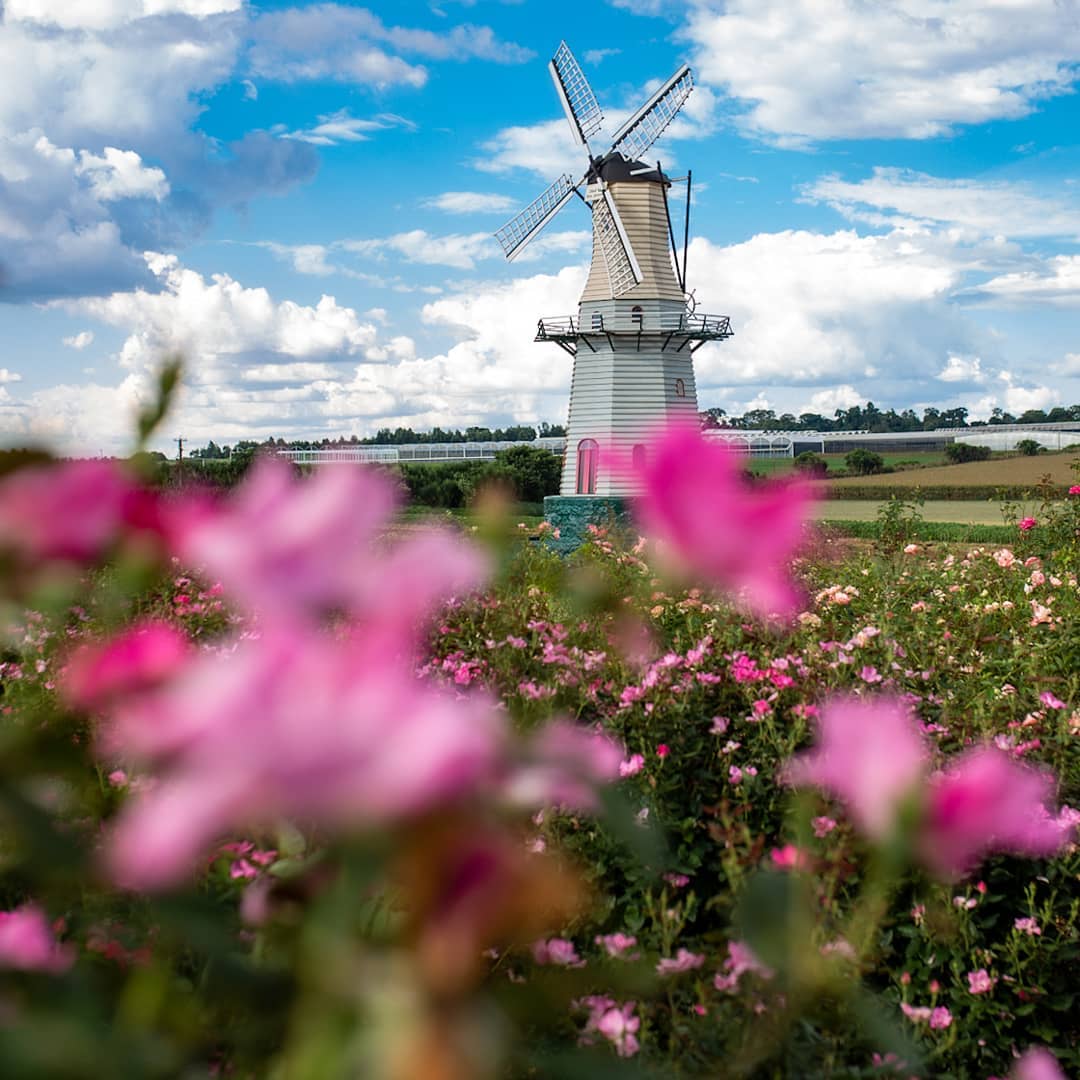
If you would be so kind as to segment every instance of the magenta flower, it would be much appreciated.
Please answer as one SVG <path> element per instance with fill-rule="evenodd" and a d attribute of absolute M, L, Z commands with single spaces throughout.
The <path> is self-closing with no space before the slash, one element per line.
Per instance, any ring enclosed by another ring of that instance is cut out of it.
<path fill-rule="evenodd" d="M 74 707 L 85 710 L 95 709 L 120 696 L 151 689 L 175 674 L 191 655 L 191 649 L 185 635 L 170 624 L 151 620 L 135 624 L 108 641 L 84 644 L 71 655 L 61 678 L 61 690 L 66 700 Z"/>
<path fill-rule="evenodd" d="M 967 974 L 969 986 L 969 992 L 973 995 L 977 995 L 990 992 L 992 991 L 997 979 L 989 975 L 986 969 L 978 969 Z"/>
<path fill-rule="evenodd" d="M 605 1012 L 595 1021 L 595 1029 L 613 1044 L 619 1057 L 630 1057 L 637 1053 L 640 1048 L 636 1033 L 640 1027 L 640 1019 L 632 1015 L 637 1003 L 630 1002 L 620 1007 L 612 1007 Z"/>
<path fill-rule="evenodd" d="M 921 856 L 934 871 L 947 876 L 960 875 L 974 867 L 984 855 L 994 850 L 1030 856 L 1046 856 L 1056 853 L 1068 839 L 1069 832 L 1046 807 L 1054 786 L 1051 776 L 1015 762 L 1008 755 L 992 748 L 979 748 L 961 755 L 944 771 L 931 779 L 920 841 Z"/>
<path fill-rule="evenodd" d="M 621 762 L 619 766 L 619 775 L 624 778 L 633 776 L 640 772 L 644 765 L 644 757 L 640 754 L 633 754 L 627 759 Z"/>
<path fill-rule="evenodd" d="M 297 817 L 332 828 L 371 827 L 419 813 L 464 795 L 493 778 L 504 735 L 502 718 L 482 699 L 461 700 L 420 683 L 408 671 L 387 664 L 379 649 L 369 655 L 352 639 L 337 640 L 279 624 L 239 644 L 231 655 L 200 654 L 168 685 L 130 700 L 114 711 L 102 739 L 108 752 L 158 763 L 159 780 L 127 803 L 109 844 L 108 859 L 116 879 L 126 886 L 151 889 L 174 884 L 188 872 L 197 856 L 221 834 L 246 825 L 271 825 L 282 818 Z"/>
<path fill-rule="evenodd" d="M 810 501 L 810 488 L 799 482 L 749 486 L 742 476 L 739 456 L 720 443 L 703 439 L 699 433 L 686 427 L 673 427 L 663 434 L 634 469 L 644 489 L 635 509 L 643 531 L 656 540 L 688 571 L 743 597 L 748 607 L 759 615 L 790 614 L 796 609 L 797 595 L 790 580 L 788 564 L 802 542 L 802 531 Z"/>
<path fill-rule="evenodd" d="M 103 460 L 83 460 L 21 469 L 0 480 L 0 552 L 11 552 L 25 561 L 64 560 L 83 562 L 96 559 L 116 540 L 123 525 L 139 515 L 135 505 L 141 497 L 137 487 L 117 462 Z"/>
<path fill-rule="evenodd" d="M 35 905 L 27 905 L 14 911 L 0 913 L 0 967 L 54 974 L 59 974 L 69 969 L 74 962 L 74 953 L 69 946 L 60 945 L 56 940 L 43 912 Z"/>
<path fill-rule="evenodd" d="M 1073 496 L 1080 495 L 1080 484 L 1070 486 L 1068 490 L 1068 495 Z"/>
<path fill-rule="evenodd" d="M 1012 1080 L 1067 1080 L 1066 1075 L 1053 1055 L 1043 1047 L 1034 1047 L 1027 1050 L 1017 1063 L 1012 1073 Z"/>
<path fill-rule="evenodd" d="M 1032 517 L 1025 517 L 1019 521 L 1018 528 L 1022 531 L 1029 531 L 1037 526 L 1037 520 Z"/>
<path fill-rule="evenodd" d="M 917 786 L 928 761 L 926 746 L 909 711 L 900 702 L 886 698 L 867 700 L 850 698 L 836 698 L 823 708 L 818 719 L 818 747 L 792 760 L 787 771 L 787 781 L 797 786 L 812 785 L 829 792 L 844 802 L 855 821 L 869 836 L 881 839 L 893 829 L 900 804 Z"/>
<path fill-rule="evenodd" d="M 656 971 L 659 976 L 665 977 L 683 973 L 700 968 L 705 963 L 705 955 L 693 953 L 684 948 L 680 948 L 674 958 L 661 958 L 656 965 Z"/>
<path fill-rule="evenodd" d="M 728 956 L 723 963 L 723 971 L 714 977 L 714 986 L 717 990 L 731 992 L 737 987 L 742 975 L 748 972 L 767 980 L 772 979 L 775 973 L 771 968 L 761 962 L 749 946 L 742 942 L 733 940 L 728 943 Z"/>
<path fill-rule="evenodd" d="M 1066 703 L 1058 698 L 1050 691 L 1045 691 L 1040 694 L 1040 702 L 1047 707 L 1053 709 L 1058 710 L 1066 708 Z"/>

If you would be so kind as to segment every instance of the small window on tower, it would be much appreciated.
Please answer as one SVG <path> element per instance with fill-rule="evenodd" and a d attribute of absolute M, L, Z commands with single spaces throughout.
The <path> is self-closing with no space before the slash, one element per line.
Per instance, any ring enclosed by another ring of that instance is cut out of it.
<path fill-rule="evenodd" d="M 685 381 L 681 378 L 677 378 L 675 381 L 675 396 L 682 398 L 686 396 Z"/>
<path fill-rule="evenodd" d="M 595 494 L 599 446 L 595 439 L 583 439 L 578 443 L 577 462 L 577 474 L 576 493 L 580 495 L 585 494 Z"/>
<path fill-rule="evenodd" d="M 638 305 L 634 305 L 631 310 L 631 320 L 633 327 L 640 330 L 643 325 L 643 311 L 642 307 Z"/>
<path fill-rule="evenodd" d="M 592 329 L 598 331 L 603 330 L 603 315 L 599 312 L 592 312 Z"/>

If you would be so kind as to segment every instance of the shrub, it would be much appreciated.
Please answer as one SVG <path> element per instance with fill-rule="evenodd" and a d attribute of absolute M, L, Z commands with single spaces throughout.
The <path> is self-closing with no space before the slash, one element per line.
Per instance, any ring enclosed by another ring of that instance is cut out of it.
<path fill-rule="evenodd" d="M 845 463 L 849 471 L 857 475 L 870 475 L 884 472 L 884 460 L 881 455 L 864 448 L 858 448 L 849 452 L 845 457 Z"/>
<path fill-rule="evenodd" d="M 946 446 L 944 451 L 948 461 L 955 464 L 988 460 L 992 452 L 989 447 L 955 442 Z"/>
<path fill-rule="evenodd" d="M 810 476 L 823 477 L 828 473 L 828 464 L 822 455 L 811 451 L 806 451 L 796 456 L 793 463 L 796 469 Z"/>
<path fill-rule="evenodd" d="M 1036 456 L 1045 451 L 1044 447 L 1034 439 L 1023 439 L 1018 442 L 1015 447 L 1016 451 L 1025 456 Z"/>

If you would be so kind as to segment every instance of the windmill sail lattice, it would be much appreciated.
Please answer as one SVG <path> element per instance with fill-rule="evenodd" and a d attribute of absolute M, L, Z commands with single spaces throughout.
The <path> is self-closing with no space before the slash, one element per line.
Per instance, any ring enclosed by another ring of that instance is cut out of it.
<path fill-rule="evenodd" d="M 641 159 L 675 117 L 693 90 L 693 77 L 689 67 L 685 66 L 671 77 L 619 130 L 614 137 L 612 151 L 619 153 L 629 160 Z"/>
<path fill-rule="evenodd" d="M 495 234 L 507 258 L 512 258 L 562 207 L 574 192 L 575 186 L 569 173 L 560 177 L 540 196 L 532 203 L 498 230 Z"/>
<path fill-rule="evenodd" d="M 579 145 L 587 145 L 587 140 L 599 130 L 603 120 L 603 114 L 595 96 L 583 72 L 565 42 L 561 42 L 549 66 L 556 89 L 575 138 Z"/>
<path fill-rule="evenodd" d="M 612 295 L 617 298 L 641 282 L 642 274 L 613 200 L 605 189 L 600 197 L 595 200 L 593 209 L 595 233 L 610 283 Z"/>

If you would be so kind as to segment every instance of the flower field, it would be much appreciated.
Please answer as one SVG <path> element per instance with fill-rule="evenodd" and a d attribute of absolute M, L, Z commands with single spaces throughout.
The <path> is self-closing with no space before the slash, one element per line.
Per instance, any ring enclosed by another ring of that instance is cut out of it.
<path fill-rule="evenodd" d="M 343 467 L 299 481 L 285 467 L 263 462 L 229 495 L 157 493 L 113 463 L 21 461 L 0 479 L 0 601 L 6 634 L 0 666 L 0 1059 L 5 1077 L 244 1077 L 468 1080 L 487 1077 L 1063 1077 L 1080 1071 L 1075 971 L 1080 952 L 1080 594 L 1080 493 L 1030 516 L 1008 544 L 979 547 L 830 540 L 812 531 L 808 488 L 782 483 L 747 486 L 725 451 L 694 453 L 686 433 L 670 433 L 641 467 L 640 537 L 599 530 L 569 559 L 553 554 L 540 530 L 509 530 L 491 505 L 473 529 L 393 531 L 394 493 L 377 475 Z"/>

